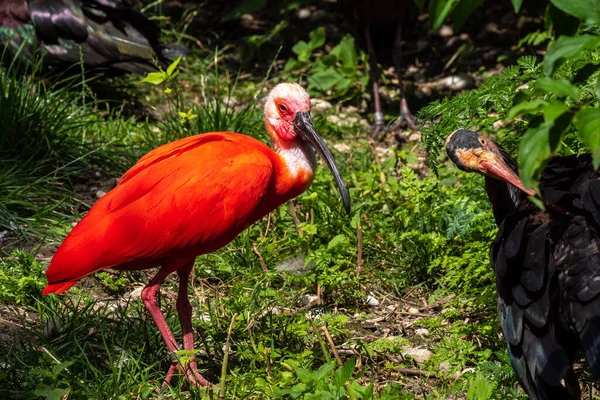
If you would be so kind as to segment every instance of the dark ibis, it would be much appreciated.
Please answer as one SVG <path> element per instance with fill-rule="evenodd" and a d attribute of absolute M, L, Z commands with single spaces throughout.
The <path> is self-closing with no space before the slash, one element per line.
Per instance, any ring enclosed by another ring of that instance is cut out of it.
<path fill-rule="evenodd" d="M 391 56 L 397 77 L 400 94 L 400 117 L 392 130 L 405 124 L 412 129 L 417 129 L 415 118 L 410 112 L 406 98 L 403 84 L 401 54 L 402 30 L 408 10 L 415 5 L 413 0 L 341 0 L 341 5 L 344 11 L 355 25 L 353 30 L 358 40 L 364 44 L 368 53 L 371 78 L 373 91 L 374 115 L 373 137 L 378 136 L 385 127 L 384 116 L 382 110 L 378 83 L 380 75 L 379 60 Z M 377 36 L 373 37 L 376 31 Z"/>
<path fill-rule="evenodd" d="M 600 171 L 593 168 L 590 154 L 555 157 L 549 161 L 542 174 L 539 187 L 545 210 L 541 209 L 527 198 L 536 192 L 525 187 L 518 175 L 518 164 L 502 147 L 478 133 L 461 129 L 451 134 L 446 141 L 446 151 L 451 160 L 463 171 L 479 173 L 485 175 L 485 186 L 499 230 L 490 250 L 491 263 L 496 276 L 498 315 L 513 369 L 522 387 L 532 399 L 541 400 L 550 399 L 563 400 L 580 398 L 580 386 L 572 367 L 582 353 L 595 379 L 600 379 Z"/>
<path fill-rule="evenodd" d="M 44 67 L 60 72 L 82 62 L 85 69 L 97 69 L 113 74 L 127 73 L 131 72 L 141 74 L 157 70 L 156 63 L 162 67 L 166 67 L 171 59 L 187 53 L 187 49 L 183 46 L 174 44 L 166 45 L 159 42 L 160 28 L 140 12 L 130 7 L 122 0 L 2 0 L 0 4 L 0 48 L 9 54 L 15 55 L 20 49 L 26 58 L 30 58 L 34 48 L 41 47 L 44 53 Z"/>

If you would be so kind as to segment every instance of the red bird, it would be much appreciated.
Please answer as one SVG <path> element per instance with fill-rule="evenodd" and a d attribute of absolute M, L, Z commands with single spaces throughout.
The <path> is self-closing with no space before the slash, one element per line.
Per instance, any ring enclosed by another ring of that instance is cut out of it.
<path fill-rule="evenodd" d="M 194 350 L 188 286 L 189 276 L 197 256 L 213 252 L 229 243 L 246 228 L 282 204 L 304 192 L 311 185 L 316 164 L 312 147 L 324 158 L 338 185 L 346 212 L 350 209 L 349 195 L 331 153 L 316 131 L 311 119 L 309 96 L 299 84 L 283 83 L 276 86 L 267 97 L 264 111 L 266 128 L 272 139 L 275 150 L 251 137 L 231 132 L 207 133 L 186 138 L 161 146 L 143 157 L 123 175 L 118 185 L 95 204 L 61 244 L 46 272 L 48 283 L 42 294 L 63 293 L 85 276 L 104 269 L 137 270 L 161 267 L 156 275 L 142 291 L 141 298 L 157 326 L 170 352 L 174 357 L 179 347 L 158 305 L 157 296 L 160 286 L 169 274 L 177 271 L 180 281 L 176 306 L 181 324 L 184 350 Z M 194 358 L 182 368 L 191 384 L 206 386 L 210 383 L 199 373 Z M 174 360 L 167 374 L 165 384 L 169 383 L 179 366 Z"/>

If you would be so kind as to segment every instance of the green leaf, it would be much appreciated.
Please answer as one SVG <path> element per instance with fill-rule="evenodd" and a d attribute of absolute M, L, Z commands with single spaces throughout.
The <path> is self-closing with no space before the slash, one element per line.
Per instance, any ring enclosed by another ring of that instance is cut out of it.
<path fill-rule="evenodd" d="M 179 56 L 178 58 L 169 65 L 166 71 L 167 75 L 170 76 L 171 76 L 179 64 L 182 59 L 182 56 Z"/>
<path fill-rule="evenodd" d="M 508 119 L 512 119 L 519 115 L 524 114 L 530 114 L 540 110 L 545 106 L 546 106 L 548 102 L 544 100 L 540 99 L 536 99 L 526 102 L 520 103 L 511 108 L 508 114 Z"/>
<path fill-rule="evenodd" d="M 163 83 L 167 78 L 167 74 L 163 71 L 160 71 L 156 72 L 152 72 L 150 73 L 140 81 L 143 83 L 148 83 L 157 85 Z"/>
<path fill-rule="evenodd" d="M 339 234 L 332 238 L 328 244 L 327 249 L 330 250 L 340 245 L 345 242 L 346 242 L 347 238 L 344 234 Z"/>
<path fill-rule="evenodd" d="M 580 98 L 579 89 L 575 86 L 571 84 L 568 80 L 564 79 L 553 79 L 548 77 L 544 77 L 539 79 L 535 83 L 534 88 L 545 93 L 554 94 L 560 97 L 569 97 L 573 100 L 577 102 Z"/>
<path fill-rule="evenodd" d="M 451 17 L 456 30 L 459 30 L 465 24 L 468 19 L 472 14 L 483 2 L 483 0 L 461 0 L 459 4 L 455 8 L 452 12 Z"/>
<path fill-rule="evenodd" d="M 55 378 L 65 369 L 72 365 L 73 363 L 73 361 L 66 361 L 52 367 L 52 374 L 53 374 Z"/>
<path fill-rule="evenodd" d="M 313 74 L 309 79 L 308 90 L 315 89 L 321 91 L 326 91 L 332 89 L 343 77 L 340 73 L 333 69 L 329 67 L 327 70 Z"/>
<path fill-rule="evenodd" d="M 553 122 L 557 119 L 564 113 L 570 109 L 562 102 L 557 100 L 553 100 L 546 105 L 543 110 L 543 114 L 545 122 Z"/>
<path fill-rule="evenodd" d="M 582 108 L 574 118 L 574 123 L 579 133 L 580 140 L 589 147 L 590 151 L 592 152 L 594 168 L 598 168 L 600 165 L 600 108 Z"/>
<path fill-rule="evenodd" d="M 301 55 L 302 54 L 310 48 L 306 41 L 300 40 L 292 47 L 292 51 L 297 55 Z"/>
<path fill-rule="evenodd" d="M 335 372 L 333 379 L 333 384 L 338 387 L 343 387 L 344 383 L 349 380 L 354 370 L 355 366 L 355 358 L 350 358 L 352 359 L 347 360 L 341 368 Z"/>
<path fill-rule="evenodd" d="M 523 2 L 523 0 L 511 0 L 515 13 L 519 13 L 520 10 Z"/>
<path fill-rule="evenodd" d="M 458 4 L 460 0 L 431 0 L 429 7 L 429 17 L 432 30 L 436 30 L 440 28 L 440 27 L 444 21 L 450 14 Z"/>
<path fill-rule="evenodd" d="M 311 50 L 311 52 L 320 47 L 324 45 L 326 40 L 326 33 L 324 27 L 321 26 L 315 30 L 310 33 L 310 40 L 308 44 Z"/>
<path fill-rule="evenodd" d="M 350 35 L 346 34 L 339 43 L 339 44 L 334 47 L 330 53 L 330 54 L 334 55 L 340 59 L 343 67 L 349 69 L 354 70 L 358 64 L 358 57 L 355 46 L 354 38 Z"/>
<path fill-rule="evenodd" d="M 526 187 L 537 189 L 537 185 L 536 181 L 541 173 L 541 171 L 545 165 L 544 161 L 550 157 L 551 153 L 549 141 L 550 129 L 554 123 L 551 122 L 544 122 L 536 127 L 532 127 L 527 130 L 521 142 L 519 150 L 519 161 L 521 168 L 521 177 Z"/>
<path fill-rule="evenodd" d="M 468 400 L 486 400 L 490 399 L 493 393 L 494 387 L 482 374 L 478 374 L 469 389 L 467 396 Z"/>
<path fill-rule="evenodd" d="M 566 13 L 574 16 L 589 24 L 600 24 L 600 0 L 551 0 L 551 3 L 558 8 Z"/>
<path fill-rule="evenodd" d="M 598 36 L 586 35 L 573 36 L 575 37 L 562 36 L 557 39 L 548 49 L 543 62 L 545 74 L 549 76 L 553 74 L 560 60 L 564 58 L 572 60 L 576 59 L 584 49 L 597 47 L 600 42 L 600 38 Z"/>

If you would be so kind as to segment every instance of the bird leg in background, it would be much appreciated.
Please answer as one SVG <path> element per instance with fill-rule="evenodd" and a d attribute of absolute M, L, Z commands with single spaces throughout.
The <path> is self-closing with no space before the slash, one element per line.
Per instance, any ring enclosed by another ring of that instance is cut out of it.
<path fill-rule="evenodd" d="M 373 45 L 370 30 L 370 23 L 366 21 L 363 27 L 369 56 L 369 64 L 373 91 L 374 109 L 374 116 L 373 137 L 377 137 L 385 127 L 384 119 L 381 105 L 378 82 L 380 73 L 377 59 Z"/>
<path fill-rule="evenodd" d="M 188 291 L 189 277 L 194 264 L 194 258 L 183 267 L 177 271 L 180 280 L 179 285 L 179 291 L 176 306 L 180 321 L 182 332 L 182 338 L 184 349 L 187 353 L 187 357 L 189 357 L 189 364 L 183 367 L 189 381 L 193 384 L 204 386 L 209 386 L 210 384 L 197 370 L 195 359 L 192 320 L 192 308 L 188 296 Z"/>
<path fill-rule="evenodd" d="M 398 20 L 396 28 L 396 34 L 393 49 L 393 54 L 392 54 L 396 72 L 400 94 L 400 117 L 397 123 L 393 126 L 392 130 L 395 130 L 401 127 L 404 120 L 409 127 L 414 130 L 418 130 L 415 116 L 410 112 L 405 95 L 401 69 L 401 60 L 402 50 L 401 46 L 402 42 L 401 36 L 402 36 L 402 22 Z"/>

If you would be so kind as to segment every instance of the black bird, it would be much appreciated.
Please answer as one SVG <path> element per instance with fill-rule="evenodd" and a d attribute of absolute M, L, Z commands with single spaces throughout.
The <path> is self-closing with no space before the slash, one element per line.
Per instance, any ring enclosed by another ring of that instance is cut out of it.
<path fill-rule="evenodd" d="M 501 328 L 507 343 L 512 366 L 523 388 L 532 399 L 580 399 L 580 386 L 573 370 L 573 365 L 582 351 L 595 379 L 600 379 L 600 171 L 593 168 L 590 154 L 553 158 L 544 169 L 540 182 L 541 199 L 545 204 L 545 212 L 528 200 L 527 195 L 534 195 L 534 191 L 526 189 L 518 176 L 518 163 L 503 149 L 492 141 L 472 131 L 458 130 L 450 135 L 446 142 L 446 151 L 452 161 L 463 171 L 482 173 L 485 177 L 485 186 L 499 230 L 491 248 L 490 257 L 496 276 L 498 312 Z"/>
<path fill-rule="evenodd" d="M 402 79 L 401 46 L 402 27 L 405 21 L 408 10 L 414 6 L 413 0 L 341 0 L 340 4 L 346 15 L 354 25 L 353 33 L 360 43 L 364 43 L 369 56 L 371 79 L 373 87 L 374 115 L 373 137 L 377 136 L 385 127 L 379 92 L 378 80 L 380 75 L 378 64 L 380 59 L 392 58 L 398 80 L 401 98 L 400 103 L 400 118 L 393 129 L 405 123 L 412 129 L 417 129 L 415 118 L 410 112 L 405 95 Z"/>
<path fill-rule="evenodd" d="M 86 69 L 98 69 L 115 74 L 130 72 L 142 74 L 156 70 L 155 60 L 163 67 L 168 64 L 168 59 L 187 53 L 185 46 L 161 44 L 159 40 L 160 28 L 141 13 L 130 7 L 122 0 L 1 0 L 0 5 L 0 47 L 14 55 L 24 43 L 23 53 L 29 58 L 36 43 L 44 49 L 44 64 L 46 68 L 62 71 L 82 61 Z"/>

